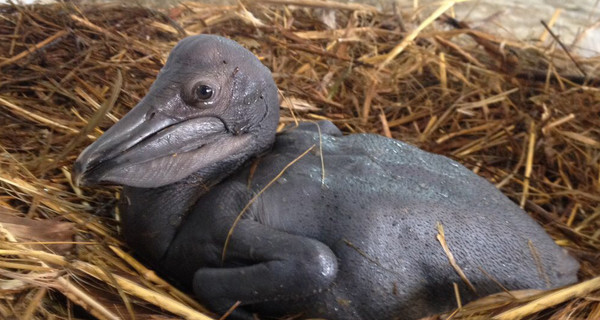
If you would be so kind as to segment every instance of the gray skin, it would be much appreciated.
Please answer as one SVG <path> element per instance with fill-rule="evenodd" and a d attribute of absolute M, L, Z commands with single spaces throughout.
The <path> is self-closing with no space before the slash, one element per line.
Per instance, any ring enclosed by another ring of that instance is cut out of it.
<path fill-rule="evenodd" d="M 81 154 L 75 164 L 74 177 L 81 184 L 106 183 L 124 185 L 121 207 L 123 236 L 128 244 L 145 262 L 182 287 L 190 288 L 201 302 L 221 314 L 239 300 L 241 304 L 232 317 L 250 320 L 254 312 L 266 317 L 300 313 L 305 317 L 321 317 L 329 319 L 411 319 L 450 310 L 456 306 L 453 283 L 459 284 L 462 302 L 503 290 L 495 281 L 508 289 L 552 288 L 577 282 L 578 263 L 561 249 L 533 219 L 486 181 L 454 161 L 378 135 L 358 134 L 345 136 L 330 122 L 304 123 L 276 135 L 279 107 L 277 90 L 270 73 L 254 55 L 231 40 L 215 36 L 202 35 L 185 38 L 176 46 L 145 99 Z M 437 238 L 439 223 L 443 226 L 450 251 L 477 291 L 469 290 L 450 263 Z M 277 175 L 296 158 L 301 157 L 277 179 Z M 225 249 L 228 232 L 232 230 L 231 238 Z M 210 98 L 204 85 L 212 87 Z"/>

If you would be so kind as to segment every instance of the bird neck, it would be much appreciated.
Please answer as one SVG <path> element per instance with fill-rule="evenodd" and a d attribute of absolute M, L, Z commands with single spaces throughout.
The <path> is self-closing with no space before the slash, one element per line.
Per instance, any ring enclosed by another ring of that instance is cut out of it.
<path fill-rule="evenodd" d="M 157 188 L 146 188 L 124 187 L 119 206 L 121 217 L 121 232 L 126 242 L 140 257 L 144 257 L 151 264 L 158 263 L 166 252 L 188 210 L 203 192 L 201 188 L 194 188 L 180 184 Z"/>
<path fill-rule="evenodd" d="M 163 187 L 151 188 L 124 187 L 119 205 L 121 216 L 121 232 L 127 243 L 136 253 L 148 260 L 147 263 L 157 264 L 166 253 L 180 226 L 198 199 L 213 187 L 241 167 L 252 155 L 245 155 L 230 158 L 205 168 L 178 182 Z"/>

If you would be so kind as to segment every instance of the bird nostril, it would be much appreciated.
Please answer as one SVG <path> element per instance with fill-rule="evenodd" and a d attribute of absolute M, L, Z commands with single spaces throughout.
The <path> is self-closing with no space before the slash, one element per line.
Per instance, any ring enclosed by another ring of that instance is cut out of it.
<path fill-rule="evenodd" d="M 152 120 L 154 117 L 156 113 L 154 112 L 150 113 L 147 117 L 147 120 Z"/>

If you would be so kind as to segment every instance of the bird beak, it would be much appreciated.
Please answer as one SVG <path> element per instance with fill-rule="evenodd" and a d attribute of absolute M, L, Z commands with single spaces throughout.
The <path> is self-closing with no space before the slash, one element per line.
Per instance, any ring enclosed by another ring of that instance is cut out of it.
<path fill-rule="evenodd" d="M 176 103 L 176 99 L 172 101 L 155 101 L 159 98 L 148 95 L 140 103 L 96 141 L 85 149 L 75 162 L 73 176 L 75 183 L 83 185 L 104 183 L 146 188 L 160 187 L 178 181 L 201 169 L 234 153 L 246 142 L 244 138 L 230 134 L 222 120 L 216 117 L 197 117 L 189 119 L 177 119 L 156 111 L 155 106 Z"/>

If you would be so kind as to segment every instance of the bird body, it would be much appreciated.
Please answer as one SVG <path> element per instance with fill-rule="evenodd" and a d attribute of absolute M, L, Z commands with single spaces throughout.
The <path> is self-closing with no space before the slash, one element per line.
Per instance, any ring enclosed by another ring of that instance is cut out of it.
<path fill-rule="evenodd" d="M 186 38 L 176 47 L 147 97 L 102 137 L 82 153 L 75 166 L 77 179 L 85 183 L 113 183 L 125 185 L 122 200 L 123 237 L 135 252 L 159 272 L 180 285 L 191 289 L 200 301 L 222 314 L 238 300 L 242 303 L 232 316 L 250 320 L 252 313 L 268 316 L 292 314 L 330 319 L 414 319 L 452 309 L 455 305 L 453 283 L 459 284 L 462 302 L 503 290 L 499 284 L 508 289 L 552 288 L 577 282 L 578 263 L 559 247 L 532 218 L 485 180 L 454 161 L 390 138 L 369 134 L 344 135 L 330 122 L 301 123 L 275 135 L 278 118 L 277 90 L 267 69 L 250 53 L 232 41 L 205 35 Z M 449 263 L 449 255 L 454 257 L 457 267 Z"/>

